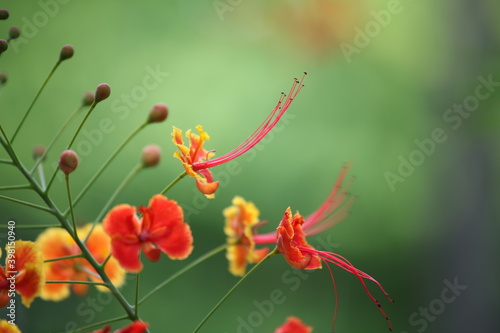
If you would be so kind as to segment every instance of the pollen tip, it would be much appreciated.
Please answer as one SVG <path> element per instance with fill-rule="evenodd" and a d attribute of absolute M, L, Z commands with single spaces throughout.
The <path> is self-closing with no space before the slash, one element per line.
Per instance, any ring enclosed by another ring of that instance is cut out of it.
<path fill-rule="evenodd" d="M 305 76 L 306 75 L 309 74 L 307 72 L 303 72 Z"/>

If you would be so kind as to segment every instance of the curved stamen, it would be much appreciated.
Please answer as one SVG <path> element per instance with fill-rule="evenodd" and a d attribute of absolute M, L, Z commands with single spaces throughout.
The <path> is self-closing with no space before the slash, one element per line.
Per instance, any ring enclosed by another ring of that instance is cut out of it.
<path fill-rule="evenodd" d="M 381 313 L 388 322 L 390 327 L 389 326 L 389 330 L 392 331 L 392 323 L 391 321 L 383 309 L 379 301 L 372 295 L 363 279 L 371 280 L 378 286 L 385 296 L 390 302 L 394 302 L 378 281 L 376 281 L 373 277 L 354 267 L 348 260 L 341 256 L 337 254 L 323 251 L 320 251 L 306 247 L 298 246 L 301 252 L 306 253 L 318 255 L 324 261 L 332 263 L 356 276 L 362 285 L 365 292 L 376 305 Z"/>
<path fill-rule="evenodd" d="M 305 71 L 302 79 L 299 81 L 295 79 L 288 95 L 282 93 L 277 104 L 270 114 L 266 118 L 262 124 L 242 143 L 234 149 L 228 153 L 212 160 L 202 162 L 194 163 L 192 165 L 194 171 L 210 168 L 226 162 L 239 156 L 251 149 L 267 135 L 274 127 L 291 104 L 300 91 L 303 86 L 303 81 L 307 73 Z"/>

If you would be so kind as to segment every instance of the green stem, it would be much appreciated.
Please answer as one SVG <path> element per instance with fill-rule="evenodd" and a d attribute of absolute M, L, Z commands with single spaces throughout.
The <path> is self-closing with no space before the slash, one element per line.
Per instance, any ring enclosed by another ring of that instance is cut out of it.
<path fill-rule="evenodd" d="M 112 161 L 116 156 L 134 136 L 141 131 L 144 127 L 149 124 L 146 122 L 141 125 L 126 139 L 122 143 L 111 155 L 108 159 L 94 175 L 87 183 L 83 190 L 78 194 L 73 203 L 74 206 L 76 206 L 83 196 L 93 184 L 96 180 L 102 173 L 105 169 Z M 64 216 L 67 216 L 68 211 L 64 211 Z"/>
<path fill-rule="evenodd" d="M 87 241 L 94 229 L 97 223 L 103 218 L 105 214 L 108 210 L 110 206 L 116 198 L 122 191 L 127 184 L 137 175 L 139 171 L 143 169 L 142 163 L 137 166 L 131 170 L 131 171 L 125 178 L 110 197 L 107 202 L 101 210 L 98 216 L 95 218 L 92 226 L 84 241 L 85 242 Z"/>
<path fill-rule="evenodd" d="M 110 319 L 103 321 L 84 327 L 80 328 L 70 332 L 71 333 L 76 333 L 85 332 L 91 329 L 104 326 L 104 325 L 120 321 L 128 319 L 128 316 L 122 316 L 118 317 Z"/>
<path fill-rule="evenodd" d="M 187 172 L 185 171 L 182 173 L 173 180 L 162 192 L 159 193 L 163 195 L 179 181 L 187 175 Z"/>
<path fill-rule="evenodd" d="M 80 122 L 79 126 L 73 136 L 71 140 L 66 149 L 69 150 L 73 144 L 86 121 L 98 103 L 98 102 L 94 101 L 90 107 L 82 121 Z M 59 171 L 59 168 L 56 168 L 53 173 L 51 177 L 47 187 L 46 190 L 47 192 L 49 190 L 54 181 L 58 171 Z"/>
<path fill-rule="evenodd" d="M 54 67 L 53 67 L 39 89 L 28 109 L 22 119 L 20 123 L 14 133 L 11 140 L 10 139 L 11 143 L 13 143 L 17 135 L 23 124 L 27 118 L 37 100 L 51 77 L 54 73 L 55 71 L 62 61 L 58 60 Z"/>
<path fill-rule="evenodd" d="M 52 262 L 57 261 L 69 259 L 80 258 L 83 256 L 80 254 L 75 254 L 77 255 L 72 255 L 61 257 L 49 259 L 44 260 L 44 263 Z"/>
<path fill-rule="evenodd" d="M 135 315 L 138 316 L 138 312 L 139 306 L 138 302 L 139 298 L 139 289 L 140 273 L 137 273 L 136 276 L 136 281 L 135 298 Z"/>
<path fill-rule="evenodd" d="M 219 253 L 225 249 L 230 245 L 228 244 L 223 244 L 214 249 L 195 260 L 174 274 L 158 285 L 154 288 L 148 293 L 139 300 L 138 304 L 141 304 L 169 283 L 199 264 L 213 256 Z"/>
<path fill-rule="evenodd" d="M 37 166 L 38 174 L 39 174 L 40 184 L 43 189 L 47 188 L 46 187 L 45 176 L 43 169 L 43 165 L 41 164 Z"/>
<path fill-rule="evenodd" d="M 0 194 L 0 199 L 2 199 L 20 204 L 30 207 L 38 209 L 49 213 L 54 214 L 54 212 L 52 209 L 42 206 L 38 205 L 28 202 L 13 198 L 1 195 Z"/>
<path fill-rule="evenodd" d="M 44 160 L 48 153 L 67 126 L 68 126 L 78 113 L 83 107 L 83 105 L 81 105 L 74 111 L 58 131 L 52 140 L 47 146 L 45 151 L 37 160 L 35 164 L 29 174 L 33 174 L 34 171 L 40 163 Z"/>
<path fill-rule="evenodd" d="M 110 252 L 108 255 L 101 265 L 101 266 L 103 269 L 112 256 Z"/>
<path fill-rule="evenodd" d="M 0 164 L 12 164 L 14 163 L 10 160 L 4 159 L 0 159 Z"/>
<path fill-rule="evenodd" d="M 56 225 L 48 224 L 42 224 L 40 225 L 16 225 L 16 229 L 44 229 L 54 227 L 59 227 L 60 229 L 61 225 L 60 224 Z M 9 227 L 6 225 L 0 225 L 0 229 L 6 229 Z"/>
<path fill-rule="evenodd" d="M 70 149 L 76 139 L 76 138 L 84 125 L 86 121 L 92 112 L 95 108 L 98 103 L 99 102 L 94 101 L 85 115 L 83 119 L 80 123 L 79 126 L 73 136 L 71 140 L 66 149 Z"/>
<path fill-rule="evenodd" d="M 8 143 L 8 140 L 0 137 L 0 143 L 6 150 L 15 165 L 31 185 L 33 189 L 45 203 L 49 207 L 45 209 L 49 211 L 55 216 L 62 226 L 71 236 L 81 251 L 82 255 L 94 269 L 101 278 L 103 282 L 123 308 L 127 314 L 128 318 L 133 321 L 139 319 L 135 314 L 133 307 L 129 304 L 125 298 L 112 282 L 101 265 L 97 261 L 86 246 L 73 231 L 73 230 L 68 221 L 58 209 L 52 200 L 31 176 L 28 171 L 19 160 L 17 156 Z"/>
<path fill-rule="evenodd" d="M 108 286 L 107 284 L 102 282 L 86 281 L 82 281 L 64 280 L 46 280 L 45 283 L 50 284 L 63 284 L 61 283 L 70 284 L 84 284 L 91 285 Z"/>
<path fill-rule="evenodd" d="M 31 185 L 27 184 L 23 184 L 25 185 L 18 185 L 6 186 L 2 186 L 1 185 L 0 190 L 10 190 L 27 189 L 31 189 Z"/>
<path fill-rule="evenodd" d="M 279 253 L 278 247 L 273 250 L 261 260 L 236 283 L 228 292 L 214 307 L 207 315 L 198 325 L 193 332 L 194 333 L 198 332 L 199 330 L 213 314 L 224 302 L 250 275 L 259 267 L 266 261 L 273 256 Z"/>
<path fill-rule="evenodd" d="M 65 181 L 66 179 L 66 187 L 68 198 L 69 203 L 69 207 L 71 214 L 71 218 L 73 226 L 73 229 L 75 237 L 79 237 L 77 235 L 76 221 L 75 220 L 71 195 L 70 187 L 69 174 L 66 174 Z"/>

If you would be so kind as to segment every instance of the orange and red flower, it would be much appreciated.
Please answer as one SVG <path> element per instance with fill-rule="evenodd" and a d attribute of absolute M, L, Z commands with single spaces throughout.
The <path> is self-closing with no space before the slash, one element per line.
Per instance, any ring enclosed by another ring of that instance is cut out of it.
<path fill-rule="evenodd" d="M 285 258 L 292 267 L 300 269 L 314 269 L 321 268 L 321 261 L 332 263 L 349 272 L 356 276 L 362 285 L 365 291 L 372 301 L 376 304 L 383 315 L 389 322 L 391 332 L 392 330 L 392 324 L 379 303 L 372 295 L 365 284 L 365 280 L 370 280 L 376 284 L 388 300 L 392 302 L 392 300 L 379 282 L 369 275 L 353 266 L 347 259 L 335 253 L 324 251 L 320 251 L 308 244 L 305 238 L 305 234 L 302 228 L 304 221 L 298 211 L 292 219 L 290 208 L 288 208 L 285 213 L 283 218 L 278 228 L 277 246 L 279 251 Z"/>
<path fill-rule="evenodd" d="M 313 328 L 304 324 L 300 319 L 294 316 L 289 316 L 291 317 L 288 317 L 285 323 L 276 329 L 273 333 L 311 333 L 313 330 Z"/>
<path fill-rule="evenodd" d="M 203 130 L 202 126 L 195 127 L 199 131 L 199 135 L 191 133 L 191 129 L 186 132 L 186 136 L 189 140 L 189 147 L 185 146 L 182 137 L 182 131 L 174 127 L 172 132 L 173 142 L 179 150 L 174 153 L 174 157 L 178 158 L 182 163 L 187 174 L 195 178 L 198 189 L 209 198 L 213 198 L 213 195 L 219 186 L 219 182 L 213 180 L 213 177 L 209 169 L 216 166 L 227 162 L 243 154 L 252 148 L 266 136 L 274 127 L 288 108 L 303 86 L 302 83 L 306 74 L 305 72 L 301 82 L 295 79 L 288 96 L 283 93 L 274 109 L 257 129 L 241 144 L 231 151 L 215 159 L 211 159 L 214 155 L 213 151 L 207 151 L 203 148 L 204 142 L 210 139 L 209 135 Z"/>
<path fill-rule="evenodd" d="M 145 333 L 149 325 L 148 324 L 141 321 L 134 321 L 133 323 L 121 329 L 117 330 L 116 330 L 112 333 Z M 91 333 L 109 333 L 111 332 L 111 328 L 108 324 L 105 328 L 94 331 Z"/>
<path fill-rule="evenodd" d="M 248 203 L 242 198 L 236 196 L 233 200 L 233 205 L 227 208 L 223 213 L 226 218 L 225 232 L 228 237 L 228 246 L 227 257 L 230 263 L 230 272 L 235 275 L 242 276 L 245 272 L 247 263 L 255 263 L 259 261 L 269 252 L 269 248 L 255 249 L 255 246 L 259 244 L 275 244 L 277 239 L 277 232 L 275 231 L 263 234 L 256 234 L 256 228 L 265 222 L 259 222 L 259 211 L 252 203 Z M 306 218 L 302 225 L 302 229 L 306 236 L 310 236 L 319 233 L 332 227 L 337 224 L 348 216 L 348 210 L 354 201 L 353 197 L 349 195 L 347 191 L 352 181 L 343 187 L 342 184 L 347 174 L 350 164 L 345 164 L 328 197 L 317 210 Z"/>
<path fill-rule="evenodd" d="M 200 163 L 205 161 L 214 156 L 214 152 L 208 152 L 203 148 L 204 142 L 210 139 L 208 133 L 203 130 L 202 126 L 198 125 L 196 128 L 200 135 L 193 133 L 189 130 L 185 133 L 189 141 L 189 147 L 185 146 L 182 137 L 182 131 L 174 126 L 172 131 L 173 142 L 179 150 L 174 153 L 174 157 L 178 158 L 182 163 L 188 175 L 195 178 L 196 185 L 199 190 L 209 198 L 212 198 L 219 185 L 219 181 L 214 181 L 210 170 L 206 169 L 194 171 L 194 163 Z"/>
<path fill-rule="evenodd" d="M 47 281 L 87 281 L 102 282 L 102 280 L 88 261 L 84 258 L 70 258 L 54 261 L 46 262 L 44 266 L 45 276 Z M 45 260 L 77 255 L 82 252 L 68 232 L 60 228 L 49 228 L 39 235 L 37 242 L 40 247 Z M 86 242 L 87 248 L 97 262 L 102 264 L 110 254 L 110 239 L 106 234 L 100 224 L 97 224 Z M 59 301 L 68 297 L 70 293 L 70 284 L 66 283 L 47 283 L 43 286 L 41 297 L 46 300 Z M 124 283 L 125 277 L 125 272 L 119 265 L 115 258 L 111 257 L 107 262 L 105 267 L 105 271 L 111 281 L 116 287 L 120 287 Z M 71 288 L 76 295 L 84 295 L 88 289 L 88 284 L 76 284 L 71 284 Z M 92 224 L 90 223 L 76 231 L 78 235 L 82 240 L 86 237 L 92 228 Z M 95 286 L 101 291 L 108 291 L 108 288 L 101 286 Z"/>
<path fill-rule="evenodd" d="M 192 244 L 193 240 L 190 227 L 184 221 L 182 208 L 173 200 L 168 200 L 164 195 L 155 195 L 150 201 L 148 207 L 141 206 L 139 210 L 142 214 L 142 219 L 137 218 L 136 208 L 126 204 L 122 204 L 115 207 L 108 213 L 103 222 L 104 229 L 111 238 L 111 252 L 125 270 L 132 272 L 140 272 L 143 266 L 139 258 L 141 249 L 149 260 L 158 261 L 162 252 L 172 259 L 184 259 L 191 253 L 193 248 Z"/>
<path fill-rule="evenodd" d="M 21 333 L 21 332 L 17 326 L 9 323 L 7 320 L 0 320 L 0 333 Z"/>
<path fill-rule="evenodd" d="M 4 307 L 9 303 L 9 299 L 13 297 L 11 294 L 14 290 L 21 295 L 22 303 L 29 308 L 34 298 L 40 294 L 44 283 L 43 260 L 40 249 L 35 242 L 18 240 L 14 242 L 9 242 L 6 246 L 6 252 L 5 269 L 0 266 L 0 307 Z"/>
<path fill-rule="evenodd" d="M 225 226 L 224 231 L 228 237 L 227 240 L 228 245 L 226 255 L 229 262 L 229 270 L 233 275 L 240 276 L 245 274 L 247 263 L 255 263 L 260 261 L 270 250 L 267 248 L 256 250 L 253 238 L 253 228 L 259 221 L 259 211 L 252 202 L 246 202 L 242 197 L 235 197 L 232 201 L 232 206 L 224 209 L 223 214 L 225 218 Z"/>

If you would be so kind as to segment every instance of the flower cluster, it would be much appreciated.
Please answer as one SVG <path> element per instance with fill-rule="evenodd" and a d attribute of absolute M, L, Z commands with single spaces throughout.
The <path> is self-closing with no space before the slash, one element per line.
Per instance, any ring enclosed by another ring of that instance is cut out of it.
<path fill-rule="evenodd" d="M 0 266 L 0 308 L 15 302 L 15 293 L 19 294 L 23 305 L 28 308 L 38 297 L 43 301 L 60 302 L 72 295 L 83 296 L 93 287 L 114 297 L 126 315 L 80 328 L 77 332 L 112 333 L 111 322 L 126 320 L 114 333 L 144 333 L 152 328 L 139 314 L 140 305 L 170 282 L 198 264 L 225 250 L 230 273 L 241 278 L 234 286 L 194 329 L 196 333 L 229 296 L 256 269 L 276 254 L 281 254 L 289 265 L 296 269 L 320 270 L 324 265 L 333 264 L 354 275 L 384 316 L 388 319 L 384 311 L 368 289 L 366 281 L 374 282 L 386 297 L 391 300 L 379 282 L 336 253 L 318 250 L 308 243 L 307 238 L 328 230 L 346 218 L 356 198 L 348 193 L 353 180 L 345 181 L 351 164 L 344 165 L 327 198 L 314 212 L 305 217 L 287 207 L 281 220 L 271 232 L 259 233 L 257 229 L 266 223 L 260 219 L 260 211 L 254 204 L 237 195 L 224 211 L 226 243 L 190 262 L 186 266 L 142 295 L 139 289 L 139 275 L 151 272 L 143 257 L 156 265 L 168 265 L 168 260 L 162 260 L 162 254 L 172 260 L 187 260 L 194 251 L 194 237 L 189 223 L 185 220 L 183 206 L 166 193 L 186 175 L 194 178 L 196 188 L 208 198 L 213 199 L 220 183 L 211 172 L 213 168 L 237 158 L 254 147 L 275 127 L 302 89 L 306 72 L 300 80 L 295 78 L 288 94 L 281 93 L 277 103 L 259 127 L 231 151 L 218 157 L 207 146 L 210 137 L 201 125 L 196 126 L 197 134 L 188 129 L 183 136 L 182 130 L 174 126 L 171 134 L 175 159 L 180 160 L 183 172 L 163 189 L 152 190 L 151 197 L 136 199 L 140 202 L 119 202 L 117 198 L 139 172 L 161 164 L 161 150 L 156 144 L 143 147 L 136 165 L 107 198 L 95 219 L 81 218 L 88 215 L 76 206 L 125 146 L 141 131 L 149 125 L 163 123 L 170 116 L 170 111 L 164 103 L 154 104 L 142 123 L 118 146 L 75 196 L 72 181 L 74 177 L 80 177 L 78 170 L 92 164 L 88 159 L 81 160 L 73 147 L 88 118 L 111 94 L 111 87 L 105 83 L 99 84 L 93 93 L 85 92 L 77 110 L 67 120 L 49 143 L 35 146 L 32 152 L 32 168 L 13 143 L 23 134 L 23 128 L 47 82 L 61 63 L 73 58 L 75 51 L 70 44 L 61 48 L 55 65 L 11 135 L 7 133 L 0 122 L 0 143 L 3 150 L 0 163 L 17 168 L 27 184 L 0 186 L 0 190 L 29 189 L 39 198 L 38 203 L 1 195 L 0 199 L 4 199 L 49 215 L 55 221 L 48 225 L 25 225 L 24 228 L 43 229 L 34 240 L 9 240 L 5 248 L 5 266 Z M 291 315 L 274 333 L 310 333 L 314 329 Z M 54 160 L 49 154 L 65 137 L 63 133 L 78 114 L 85 111 L 85 115 Z M 127 274 L 135 274 L 135 297 L 129 300 L 120 290 L 125 284 Z M 8 40 L 0 40 L 0 54 L 6 51 L 10 42 L 20 36 L 21 30 L 11 27 Z M 61 210 L 60 196 L 55 195 L 57 174 L 65 184 L 59 188 L 67 197 L 65 210 Z M 0 322 L 0 332 L 20 332 L 14 319 Z M 0 9 L 0 20 L 9 18 L 9 11 Z M 46 179 L 49 162 L 57 166 Z M 6 84 L 6 76 L 1 73 L 0 87 Z M 162 141 L 170 142 L 167 130 Z M 248 265 L 254 266 L 247 272 Z M 155 329 L 163 331 L 163 326 Z"/>

